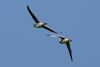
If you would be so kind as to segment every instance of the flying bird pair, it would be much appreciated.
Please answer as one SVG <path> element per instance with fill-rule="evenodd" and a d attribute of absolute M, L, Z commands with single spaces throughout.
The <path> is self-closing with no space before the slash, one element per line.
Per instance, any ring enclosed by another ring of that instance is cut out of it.
<path fill-rule="evenodd" d="M 28 5 L 27 8 L 27 9 L 29 13 L 33 19 L 36 23 L 37 24 L 32 25 L 36 28 L 43 28 L 49 31 L 57 34 L 59 32 L 57 32 L 53 30 L 47 26 L 47 23 L 44 23 L 38 20 L 34 13 L 33 13 L 29 7 Z M 62 44 L 66 44 L 67 47 L 70 55 L 71 60 L 73 61 L 72 55 L 72 51 L 70 46 L 70 42 L 73 41 L 69 39 L 61 36 L 58 36 L 58 38 L 62 39 L 59 41 L 61 45 Z M 50 36 L 51 36 L 51 35 L 50 34 Z"/>

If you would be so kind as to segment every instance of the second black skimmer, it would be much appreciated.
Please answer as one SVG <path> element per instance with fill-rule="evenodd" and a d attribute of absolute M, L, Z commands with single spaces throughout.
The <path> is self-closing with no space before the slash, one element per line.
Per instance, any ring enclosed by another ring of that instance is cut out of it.
<path fill-rule="evenodd" d="M 61 44 L 65 44 L 67 47 L 71 60 L 73 61 L 72 55 L 72 51 L 71 47 L 70 42 L 72 42 L 72 40 L 68 38 L 62 36 L 56 35 L 48 35 L 46 36 L 52 37 L 56 37 L 60 38 L 59 43 Z"/>

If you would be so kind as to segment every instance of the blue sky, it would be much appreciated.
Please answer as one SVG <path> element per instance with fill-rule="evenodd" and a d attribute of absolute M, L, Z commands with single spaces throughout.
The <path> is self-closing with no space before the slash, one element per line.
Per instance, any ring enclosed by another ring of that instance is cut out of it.
<path fill-rule="evenodd" d="M 100 23 L 100 1 L 98 0 L 58 0 L 33 0 L 0 0 L 0 67 L 100 67 L 100 52 L 99 54 L 100 48 Z M 50 27 L 59 32 L 63 32 L 63 34 L 67 37 L 72 38 L 73 42 L 71 43 L 73 52 L 73 57 L 74 61 L 72 62 L 71 62 L 66 46 L 64 45 L 59 44 L 58 39 L 54 38 L 49 38 L 45 35 L 47 34 L 51 34 L 51 33 L 43 29 L 36 29 L 32 27 L 35 22 L 33 20 L 29 14 L 26 8 L 27 5 L 29 5 L 32 10 L 41 21 L 47 22 Z"/>

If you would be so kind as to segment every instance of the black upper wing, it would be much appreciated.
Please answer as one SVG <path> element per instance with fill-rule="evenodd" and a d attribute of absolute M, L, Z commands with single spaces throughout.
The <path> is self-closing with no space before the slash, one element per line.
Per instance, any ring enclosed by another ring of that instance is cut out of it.
<path fill-rule="evenodd" d="M 36 23 L 40 22 L 39 21 L 36 17 L 32 12 L 29 7 L 28 5 L 27 8 L 27 9 L 30 14 Z"/>
<path fill-rule="evenodd" d="M 58 33 L 49 28 L 45 25 L 43 25 L 43 29 L 44 28 L 54 33 Z"/>
<path fill-rule="evenodd" d="M 71 60 L 73 61 L 72 55 L 72 51 L 70 46 L 70 42 L 66 43 L 66 45 L 68 49 L 68 51 L 70 55 Z"/>

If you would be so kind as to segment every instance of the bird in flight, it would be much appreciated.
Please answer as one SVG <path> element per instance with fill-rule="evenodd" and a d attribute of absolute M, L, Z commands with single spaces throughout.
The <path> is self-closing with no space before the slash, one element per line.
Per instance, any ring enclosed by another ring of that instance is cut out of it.
<path fill-rule="evenodd" d="M 72 62 L 73 60 L 72 55 L 72 51 L 71 47 L 70 42 L 72 42 L 72 40 L 67 38 L 63 36 L 55 35 L 48 35 L 46 36 L 52 37 L 56 37 L 60 38 L 59 43 L 61 44 L 65 44 L 67 47 L 71 60 Z"/>
<path fill-rule="evenodd" d="M 32 25 L 36 28 L 43 28 L 51 32 L 56 33 L 58 33 L 48 27 L 47 24 L 48 23 L 44 23 L 38 20 L 34 13 L 33 13 L 29 7 L 28 5 L 27 8 L 27 9 L 29 13 L 33 19 L 36 23 L 37 24 Z"/>

